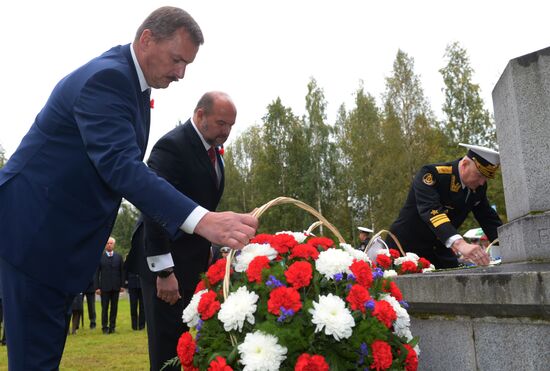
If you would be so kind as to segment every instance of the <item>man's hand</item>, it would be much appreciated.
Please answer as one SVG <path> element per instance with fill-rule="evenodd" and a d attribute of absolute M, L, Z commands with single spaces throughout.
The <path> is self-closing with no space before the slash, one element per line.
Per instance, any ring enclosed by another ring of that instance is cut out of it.
<path fill-rule="evenodd" d="M 95 294 L 100 295 L 101 295 L 101 290 L 100 289 L 96 289 L 95 292 Z"/>
<path fill-rule="evenodd" d="M 476 244 L 470 244 L 466 243 L 463 239 L 459 239 L 453 243 L 452 249 L 461 253 L 465 259 L 467 259 L 477 265 L 488 265 L 490 262 L 490 258 L 489 256 L 482 247 Z"/>
<path fill-rule="evenodd" d="M 223 246 L 227 246 L 239 250 L 243 248 L 255 234 L 258 224 L 257 218 L 249 214 L 242 214 L 231 212 L 208 212 L 199 222 L 196 226 L 194 232 L 210 241 L 211 243 Z"/>
<path fill-rule="evenodd" d="M 175 274 L 171 274 L 171 275 L 165 278 L 157 277 L 156 281 L 157 293 L 157 297 L 171 305 L 175 304 L 181 297 L 179 293 L 179 287 L 177 279 Z"/>

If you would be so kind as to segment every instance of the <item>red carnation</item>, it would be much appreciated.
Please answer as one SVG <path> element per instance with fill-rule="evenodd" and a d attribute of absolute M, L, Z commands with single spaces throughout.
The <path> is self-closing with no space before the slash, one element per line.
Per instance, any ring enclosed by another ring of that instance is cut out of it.
<path fill-rule="evenodd" d="M 214 285 L 223 279 L 224 279 L 226 267 L 226 260 L 225 258 L 217 260 L 214 264 L 210 266 L 206 274 L 206 276 L 208 279 L 210 285 L 212 286 Z"/>
<path fill-rule="evenodd" d="M 406 261 L 402 263 L 400 269 L 402 273 L 406 273 L 408 272 L 412 273 L 416 273 L 417 269 L 417 266 L 415 262 L 411 261 Z"/>
<path fill-rule="evenodd" d="M 356 260 L 350 265 L 350 269 L 356 279 L 356 282 L 361 285 L 368 289 L 371 285 L 373 280 L 371 267 L 367 262 L 360 260 Z"/>
<path fill-rule="evenodd" d="M 269 257 L 261 255 L 253 258 L 249 264 L 246 272 L 249 282 L 253 282 L 260 283 L 262 282 L 262 269 L 269 269 Z"/>
<path fill-rule="evenodd" d="M 402 294 L 396 283 L 392 281 L 385 281 L 384 286 L 384 290 L 385 292 L 389 292 L 397 301 L 402 301 L 403 299 Z"/>
<path fill-rule="evenodd" d="M 198 283 L 196 287 L 194 292 L 195 294 L 207 288 L 206 287 L 204 280 L 201 279 Z"/>
<path fill-rule="evenodd" d="M 270 244 L 273 237 L 273 235 L 269 234 L 259 234 L 255 236 L 250 240 L 250 243 L 266 244 Z"/>
<path fill-rule="evenodd" d="M 210 364 L 208 370 L 209 371 L 233 371 L 233 369 L 228 365 L 227 364 L 225 358 L 221 357 L 222 356 L 217 356 Z"/>
<path fill-rule="evenodd" d="M 423 269 L 424 268 L 429 268 L 431 264 L 430 261 L 425 258 L 421 257 L 420 257 L 418 261 L 419 268 Z"/>
<path fill-rule="evenodd" d="M 399 258 L 401 255 L 399 251 L 395 249 L 389 249 L 389 252 L 392 258 L 395 259 Z"/>
<path fill-rule="evenodd" d="M 154 109 L 154 105 L 155 101 L 156 100 L 152 99 L 150 101 L 150 108 L 153 109 Z"/>
<path fill-rule="evenodd" d="M 184 332 L 181 336 L 178 341 L 177 348 L 177 354 L 184 369 L 192 367 L 193 359 L 196 349 L 196 345 L 193 339 L 191 334 L 188 332 Z"/>
<path fill-rule="evenodd" d="M 391 304 L 384 300 L 376 301 L 372 315 L 374 316 L 383 324 L 388 328 L 391 328 L 393 323 L 397 319 L 397 315 Z"/>
<path fill-rule="evenodd" d="M 218 146 L 218 150 L 217 148 L 219 154 L 222 156 L 224 155 L 225 151 L 223 146 L 219 147 Z"/>
<path fill-rule="evenodd" d="M 303 261 L 299 261 L 290 265 L 284 273 L 288 283 L 289 283 L 296 289 L 309 286 L 312 278 L 313 269 L 310 263 Z"/>
<path fill-rule="evenodd" d="M 270 242 L 271 246 L 280 254 L 285 254 L 292 248 L 298 244 L 294 237 L 294 236 L 285 233 L 281 233 L 273 236 Z"/>
<path fill-rule="evenodd" d="M 418 367 L 418 357 L 416 352 L 413 347 L 412 347 L 408 344 L 404 344 L 404 346 L 408 351 L 405 361 L 405 367 L 406 371 L 416 371 Z"/>
<path fill-rule="evenodd" d="M 311 355 L 304 353 L 299 356 L 295 365 L 295 371 L 329 371 L 329 366 L 324 357 L 320 355 Z"/>
<path fill-rule="evenodd" d="M 352 286 L 350 291 L 346 299 L 353 311 L 354 310 L 359 310 L 364 313 L 366 312 L 365 303 L 369 300 L 371 300 L 371 296 L 366 288 L 357 284 Z"/>
<path fill-rule="evenodd" d="M 391 352 L 391 348 L 389 344 L 385 342 L 380 340 L 375 340 L 371 346 L 372 350 L 373 362 L 370 368 L 378 371 L 382 370 L 386 370 L 391 367 L 393 360 L 392 354 Z"/>
<path fill-rule="evenodd" d="M 270 296 L 268 302 L 268 311 L 273 314 L 280 315 L 280 308 L 282 307 L 287 310 L 292 309 L 296 313 L 301 309 L 302 305 L 298 291 L 295 289 L 282 286 L 271 291 Z"/>
<path fill-rule="evenodd" d="M 391 268 L 390 267 L 392 263 L 392 259 L 388 256 L 384 254 L 378 254 L 376 258 L 376 263 L 381 267 L 385 269 Z"/>
<path fill-rule="evenodd" d="M 299 244 L 292 248 L 291 252 L 290 259 L 298 258 L 302 258 L 306 259 L 311 258 L 315 261 L 317 259 L 319 255 L 319 251 L 313 246 L 309 244 Z"/>
<path fill-rule="evenodd" d="M 334 245 L 334 241 L 328 238 L 324 237 L 313 237 L 306 242 L 316 248 L 320 247 L 324 250 L 326 250 Z"/>
<path fill-rule="evenodd" d="M 213 291 L 208 291 L 201 296 L 197 309 L 199 313 L 202 320 L 207 320 L 213 316 L 217 313 L 221 306 L 220 301 L 216 300 L 217 294 Z"/>

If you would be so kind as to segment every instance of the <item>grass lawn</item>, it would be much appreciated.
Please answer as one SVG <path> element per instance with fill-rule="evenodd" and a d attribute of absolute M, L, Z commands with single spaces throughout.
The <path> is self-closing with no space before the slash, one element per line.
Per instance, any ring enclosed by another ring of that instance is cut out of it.
<path fill-rule="evenodd" d="M 116 330 L 114 334 L 104 335 L 101 330 L 101 302 L 96 302 L 97 327 L 90 331 L 86 303 L 84 305 L 85 325 L 78 330 L 76 335 L 68 335 L 66 345 L 59 370 L 149 370 L 146 330 L 138 331 L 132 331 L 131 326 L 129 302 L 125 294 L 119 300 Z M 0 370 L 7 370 L 7 349 L 3 345 L 0 349 Z"/>

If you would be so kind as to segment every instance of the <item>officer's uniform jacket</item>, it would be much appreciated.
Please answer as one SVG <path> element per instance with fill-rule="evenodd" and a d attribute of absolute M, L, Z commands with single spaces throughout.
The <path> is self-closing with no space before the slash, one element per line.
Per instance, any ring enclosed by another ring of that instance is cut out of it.
<path fill-rule="evenodd" d="M 424 249 L 439 248 L 445 248 L 445 241 L 454 235 L 459 233 L 458 229 L 471 211 L 487 236 L 491 241 L 497 238 L 497 229 L 502 223 L 496 212 L 489 204 L 486 194 L 487 184 L 485 184 L 474 191 L 462 186 L 459 175 L 458 166 L 460 159 L 450 162 L 426 165 L 416 174 L 404 206 L 401 210 L 397 219 L 390 228 L 391 232 L 395 234 L 403 247 L 407 251 L 420 252 Z"/>

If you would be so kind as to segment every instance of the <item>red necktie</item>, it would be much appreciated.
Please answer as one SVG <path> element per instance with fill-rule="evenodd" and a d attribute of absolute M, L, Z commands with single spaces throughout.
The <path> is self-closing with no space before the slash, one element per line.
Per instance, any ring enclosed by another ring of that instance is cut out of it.
<path fill-rule="evenodd" d="M 208 151 L 207 151 L 211 162 L 213 167 L 215 168 L 216 164 L 216 156 L 215 149 L 212 145 Z"/>

